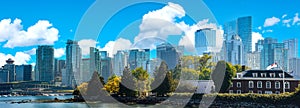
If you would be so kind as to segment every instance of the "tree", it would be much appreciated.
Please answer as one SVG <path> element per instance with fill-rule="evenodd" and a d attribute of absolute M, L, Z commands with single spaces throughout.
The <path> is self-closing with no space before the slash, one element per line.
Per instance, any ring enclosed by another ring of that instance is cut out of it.
<path fill-rule="evenodd" d="M 103 99 L 103 97 L 107 96 L 106 92 L 103 89 L 104 82 L 102 77 L 99 77 L 98 73 L 96 72 L 94 72 L 92 77 L 90 81 L 88 83 L 87 91 L 86 96 L 89 98 L 86 98 L 90 100 L 88 101 L 96 101 L 102 99 Z"/>
<path fill-rule="evenodd" d="M 164 96 L 164 95 L 173 91 L 174 87 L 172 89 L 172 86 L 175 86 L 173 82 L 174 82 L 172 76 L 171 72 L 168 72 L 168 68 L 167 64 L 163 61 L 160 66 L 158 70 L 154 73 L 155 78 L 153 82 L 151 84 L 151 88 L 155 88 L 151 91 L 157 93 L 158 96 Z"/>
<path fill-rule="evenodd" d="M 200 58 L 199 61 L 199 72 L 200 70 L 199 75 L 199 80 L 209 80 L 210 78 L 211 72 L 211 68 L 213 65 L 214 64 L 210 61 L 212 58 L 212 56 L 210 56 L 206 54 Z"/>
<path fill-rule="evenodd" d="M 231 81 L 232 79 L 235 75 L 236 71 L 235 68 L 229 63 L 224 62 L 226 61 L 219 61 L 217 64 L 216 68 L 213 72 L 211 77 L 214 82 L 215 86 L 215 91 L 220 91 L 218 92 L 223 93 L 227 92 L 227 91 L 232 83 Z"/>
<path fill-rule="evenodd" d="M 123 76 L 121 78 L 121 83 L 118 85 L 120 86 L 119 89 L 119 94 L 122 96 L 126 95 L 128 97 L 135 97 L 136 95 L 137 94 L 135 88 L 136 90 L 134 78 L 129 68 L 127 67 L 125 67 L 123 71 Z"/>
<path fill-rule="evenodd" d="M 110 77 L 107 82 L 104 86 L 105 90 L 109 92 L 111 94 L 115 94 L 119 92 L 119 86 L 121 79 L 121 78 L 115 75 L 114 75 Z"/>
<path fill-rule="evenodd" d="M 149 90 L 150 90 L 150 85 L 149 76 L 148 72 L 141 67 L 137 68 L 132 71 L 132 73 L 135 79 L 136 83 L 135 82 L 137 89 L 138 93 L 139 91 L 139 96 L 140 98 L 144 98 Z"/>

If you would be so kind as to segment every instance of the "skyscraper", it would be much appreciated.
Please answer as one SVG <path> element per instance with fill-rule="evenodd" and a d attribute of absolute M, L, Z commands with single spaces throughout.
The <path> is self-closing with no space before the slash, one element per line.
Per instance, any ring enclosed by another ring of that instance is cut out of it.
<path fill-rule="evenodd" d="M 0 83 L 5 83 L 9 82 L 9 74 L 8 70 L 0 68 Z"/>
<path fill-rule="evenodd" d="M 11 82 L 12 82 L 16 80 L 16 75 L 15 68 L 14 59 L 13 61 L 10 57 L 7 61 L 6 59 L 6 63 L 3 67 L 3 69 L 8 71 L 8 76 L 9 74 L 8 81 Z"/>
<path fill-rule="evenodd" d="M 128 59 L 128 52 L 126 51 L 116 51 L 118 52 L 114 55 L 113 62 L 113 68 L 114 66 L 113 70 L 114 74 L 118 76 L 122 76 L 124 68 L 127 66 L 128 66 L 128 61 L 127 63 Z"/>
<path fill-rule="evenodd" d="M 32 81 L 32 65 L 16 65 L 16 81 Z"/>
<path fill-rule="evenodd" d="M 238 34 L 241 38 L 243 43 L 244 49 L 245 54 L 249 52 L 252 52 L 252 18 L 251 16 L 247 16 L 245 17 L 241 17 L 237 19 L 237 28 Z"/>
<path fill-rule="evenodd" d="M 36 51 L 36 65 L 35 80 L 38 81 L 45 81 L 50 82 L 54 81 L 54 50 L 53 46 L 43 45 L 42 46 L 38 46 L 38 49 Z"/>
<path fill-rule="evenodd" d="M 261 69 L 260 66 L 260 62 L 261 64 L 260 59 L 261 59 L 260 56 L 260 52 L 254 51 L 256 52 L 251 52 L 247 53 L 247 57 L 246 60 L 247 58 L 247 63 L 246 63 L 248 67 L 250 67 L 252 69 L 256 70 Z"/>
<path fill-rule="evenodd" d="M 195 34 L 195 47 L 197 51 L 198 55 L 203 55 L 203 53 L 207 52 L 211 52 L 216 46 L 216 30 L 214 30 L 210 28 L 204 28 L 206 29 L 201 29 L 196 31 Z"/>
<path fill-rule="evenodd" d="M 293 58 L 289 59 L 289 70 L 288 70 L 290 73 L 291 71 L 294 76 L 294 78 L 299 79 L 300 79 L 300 58 Z"/>
<path fill-rule="evenodd" d="M 90 81 L 92 74 L 90 73 L 90 69 L 89 65 L 90 61 L 90 58 L 83 58 L 81 64 L 81 76 L 82 74 L 81 78 L 83 82 L 87 82 Z"/>
<path fill-rule="evenodd" d="M 168 43 L 163 43 L 161 44 L 156 46 L 157 58 L 162 60 L 165 61 L 168 66 L 168 69 L 174 69 L 177 64 L 179 63 L 180 57 L 180 56 L 176 48 L 177 47 L 175 47 Z"/>
<path fill-rule="evenodd" d="M 265 69 L 270 65 L 276 63 L 278 64 L 280 70 L 282 68 L 283 70 L 287 71 L 288 67 L 288 50 L 285 48 L 284 43 L 278 43 L 276 39 L 269 38 L 265 38 L 263 44 L 263 48 L 261 52 L 261 69 Z"/>
<path fill-rule="evenodd" d="M 133 70 L 139 67 L 141 67 L 145 70 L 148 70 L 148 68 L 150 60 L 150 49 L 133 49 L 135 50 L 130 50 L 129 53 L 129 61 L 130 69 Z"/>
<path fill-rule="evenodd" d="M 237 35 L 235 35 L 230 38 L 232 38 L 229 42 L 227 39 L 226 46 L 227 56 L 226 58 L 228 58 L 225 60 L 235 65 L 238 64 L 242 64 L 244 59 L 243 58 L 243 46 L 241 38 Z"/>
<path fill-rule="evenodd" d="M 65 84 L 63 84 L 70 87 L 74 87 L 77 85 L 75 84 L 80 84 L 82 82 L 80 78 L 81 78 L 80 70 L 81 62 L 81 50 L 79 46 L 77 41 L 68 40 L 66 44 L 67 44 L 66 49 L 66 70 Z"/>
<path fill-rule="evenodd" d="M 245 17 L 241 17 L 236 20 L 229 22 L 224 24 L 224 32 L 225 44 L 232 39 L 232 36 L 234 36 L 238 35 L 241 39 L 243 45 L 242 48 L 243 49 L 242 58 L 246 58 L 248 52 L 252 52 L 252 18 L 251 16 L 247 16 Z M 241 65 L 246 65 L 246 59 L 243 59 Z M 225 56 L 226 54 L 228 58 L 228 56 L 230 52 L 226 51 Z M 224 46 L 227 47 L 229 46 Z"/>
<path fill-rule="evenodd" d="M 100 74 L 104 79 L 105 83 L 108 79 L 112 74 L 112 68 L 111 59 L 112 58 L 108 57 L 108 55 L 107 51 L 100 51 L 100 59 L 101 57 L 100 66 L 101 70 L 100 68 Z"/>
<path fill-rule="evenodd" d="M 294 38 L 296 39 L 285 40 L 284 42 L 286 50 L 287 48 L 288 50 L 288 57 L 289 59 L 298 57 L 298 39 Z"/>
<path fill-rule="evenodd" d="M 89 64 L 90 69 L 90 73 L 88 74 L 92 75 L 95 71 L 98 72 L 99 75 L 101 70 L 100 63 L 101 60 L 100 56 L 100 52 L 97 48 L 91 47 L 90 48 L 90 66 Z"/>

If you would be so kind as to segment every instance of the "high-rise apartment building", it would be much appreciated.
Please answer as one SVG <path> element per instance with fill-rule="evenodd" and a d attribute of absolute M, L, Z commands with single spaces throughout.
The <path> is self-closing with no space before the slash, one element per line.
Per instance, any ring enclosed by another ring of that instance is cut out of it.
<path fill-rule="evenodd" d="M 62 80 L 65 80 L 63 84 L 64 85 L 71 87 L 76 87 L 74 86 L 78 85 L 82 82 L 81 77 L 82 76 L 80 71 L 81 63 L 81 50 L 79 46 L 77 41 L 68 40 L 66 44 L 67 44 L 66 49 L 66 62 L 65 79 Z"/>
<path fill-rule="evenodd" d="M 148 68 L 150 60 L 150 49 L 132 49 L 134 50 L 130 50 L 129 53 L 129 61 L 128 59 L 129 65 L 131 70 L 133 70 L 139 67 L 141 67 L 145 70 L 148 70 Z"/>
<path fill-rule="evenodd" d="M 113 73 L 118 76 L 122 76 L 124 68 L 127 66 L 128 66 L 128 52 L 126 51 L 120 51 L 122 50 L 118 51 L 117 52 L 114 56 L 113 61 Z"/>
<path fill-rule="evenodd" d="M 287 48 L 288 50 L 288 58 L 290 59 L 298 57 L 298 53 L 299 55 L 298 50 L 299 52 L 298 45 L 298 39 L 294 38 L 296 39 L 292 39 L 286 40 L 284 42 L 286 50 Z"/>
<path fill-rule="evenodd" d="M 286 71 L 288 70 L 288 49 L 286 49 L 284 43 L 278 43 L 276 39 L 270 38 L 265 38 L 263 44 L 263 48 L 261 52 L 261 69 L 266 69 L 268 66 L 273 64 L 276 63 L 278 64 L 278 69 L 282 69 Z"/>
<path fill-rule="evenodd" d="M 35 80 L 38 81 L 42 81 L 53 82 L 54 80 L 54 50 L 53 46 L 45 45 L 41 45 L 43 46 L 38 46 L 38 49 L 36 51 L 36 63 Z"/>
<path fill-rule="evenodd" d="M 32 65 L 16 65 L 16 81 L 32 81 Z"/>
<path fill-rule="evenodd" d="M 156 46 L 157 58 L 163 60 L 161 61 L 165 61 L 168 66 L 168 69 L 174 69 L 179 62 L 180 58 L 179 50 L 178 52 L 176 46 L 172 46 L 171 44 L 167 43 L 163 43 L 161 44 Z"/>

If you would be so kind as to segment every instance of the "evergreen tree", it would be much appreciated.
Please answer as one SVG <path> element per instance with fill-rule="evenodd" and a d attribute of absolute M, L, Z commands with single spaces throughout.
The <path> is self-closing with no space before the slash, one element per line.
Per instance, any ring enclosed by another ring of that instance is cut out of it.
<path fill-rule="evenodd" d="M 231 81 L 234 76 L 235 76 L 236 70 L 230 63 L 226 63 L 225 61 L 220 61 L 219 63 L 218 61 L 216 68 L 213 72 L 211 77 L 214 82 L 215 86 L 215 91 L 220 91 L 218 92 L 223 93 L 227 92 L 227 91 L 232 83 Z"/>
<path fill-rule="evenodd" d="M 135 84 L 134 78 L 129 68 L 127 67 L 125 67 L 123 71 L 123 76 L 121 78 L 121 83 L 118 85 L 120 86 L 119 89 L 119 94 L 122 96 L 126 95 L 128 97 L 135 97 L 136 95 L 136 87 L 134 86 Z"/>
<path fill-rule="evenodd" d="M 151 88 L 153 88 L 152 92 L 157 93 L 158 96 L 163 96 L 175 90 L 174 83 L 171 72 L 168 72 L 168 68 L 167 64 L 163 61 L 160 66 L 158 70 L 153 74 L 155 74 L 155 78 L 151 85 Z"/>
<path fill-rule="evenodd" d="M 89 101 L 98 101 L 104 99 L 107 93 L 103 90 L 104 81 L 102 77 L 99 77 L 98 73 L 96 72 L 94 72 L 92 77 L 91 79 L 88 83 L 87 91 L 86 96 Z"/>

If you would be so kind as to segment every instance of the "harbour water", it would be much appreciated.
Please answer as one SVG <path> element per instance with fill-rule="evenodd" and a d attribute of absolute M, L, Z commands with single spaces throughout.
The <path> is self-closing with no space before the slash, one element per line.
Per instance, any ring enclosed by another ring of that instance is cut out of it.
<path fill-rule="evenodd" d="M 36 103 L 32 102 L 24 103 L 11 103 L 14 102 L 19 102 L 23 100 L 29 100 L 33 101 L 40 100 L 54 100 L 54 98 L 63 99 L 68 99 L 74 97 L 70 95 L 71 96 L 20 96 L 4 97 L 0 97 L 0 108 L 124 108 L 124 105 L 122 104 L 105 103 L 89 104 L 83 103 L 85 102 L 79 103 Z M 146 105 L 133 105 L 130 107 L 146 107 Z M 162 106 L 165 108 L 173 108 L 170 106 Z M 125 106 L 127 106 L 126 104 Z"/>

